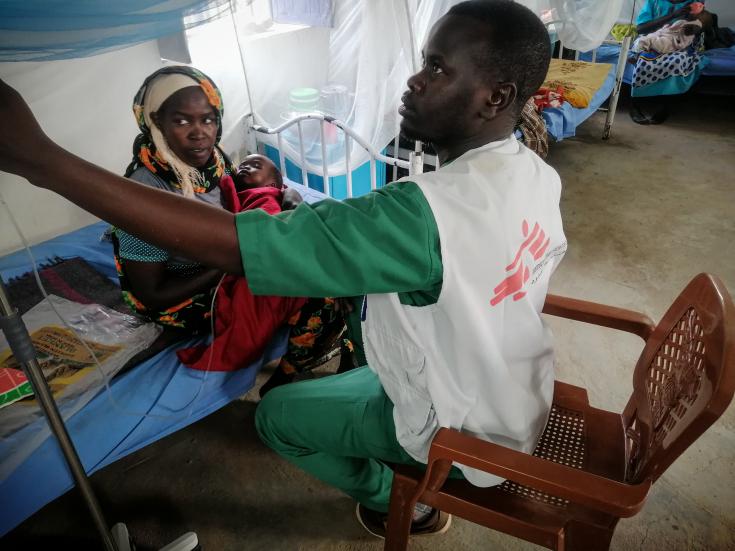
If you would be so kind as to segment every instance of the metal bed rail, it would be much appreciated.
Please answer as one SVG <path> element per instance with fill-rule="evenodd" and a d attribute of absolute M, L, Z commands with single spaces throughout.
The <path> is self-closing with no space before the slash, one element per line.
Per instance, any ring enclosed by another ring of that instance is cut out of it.
<path fill-rule="evenodd" d="M 344 132 L 344 166 L 347 182 L 347 197 L 353 197 L 352 167 L 350 157 L 353 141 L 368 152 L 370 165 L 370 186 L 371 190 L 377 189 L 377 174 L 376 162 L 380 161 L 389 166 L 394 166 L 394 176 L 398 167 L 408 170 L 410 174 L 421 173 L 423 163 L 416 161 L 422 157 L 420 148 L 411 154 L 409 160 L 398 159 L 398 150 L 394 147 L 394 157 L 389 157 L 382 154 L 360 136 L 350 127 L 342 121 L 331 116 L 320 113 L 306 113 L 295 117 L 276 127 L 272 128 L 256 124 L 249 126 L 254 132 L 269 135 L 275 135 L 279 152 L 281 173 L 286 174 L 286 157 L 282 133 L 296 124 L 298 131 L 298 150 L 299 160 L 298 165 L 301 171 L 303 185 L 308 186 L 308 171 L 318 172 L 320 168 L 324 183 L 324 193 L 330 196 L 329 169 L 329 163 L 327 157 L 326 132 L 327 125 L 332 125 Z M 321 156 L 321 167 L 309 162 L 306 157 L 304 142 L 303 122 L 307 120 L 319 120 L 320 128 Z"/>

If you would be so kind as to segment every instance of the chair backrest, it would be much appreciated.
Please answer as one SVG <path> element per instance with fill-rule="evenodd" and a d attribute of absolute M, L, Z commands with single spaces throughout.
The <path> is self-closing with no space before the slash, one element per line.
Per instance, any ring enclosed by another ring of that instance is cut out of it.
<path fill-rule="evenodd" d="M 727 290 L 719 279 L 708 274 L 700 274 L 693 279 L 668 310 L 649 339 L 639 359 L 634 372 L 633 394 L 623 414 L 628 450 L 627 480 L 633 484 L 648 479 L 655 481 L 683 451 L 687 448 L 725 411 L 735 392 L 735 308 Z"/>

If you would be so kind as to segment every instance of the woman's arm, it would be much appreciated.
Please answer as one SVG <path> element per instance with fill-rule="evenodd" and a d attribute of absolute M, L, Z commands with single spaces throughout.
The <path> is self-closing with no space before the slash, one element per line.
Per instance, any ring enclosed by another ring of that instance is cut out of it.
<path fill-rule="evenodd" d="M 166 264 L 162 262 L 145 262 L 125 260 L 125 270 L 128 282 L 133 293 L 148 309 L 155 311 L 162 311 L 176 305 L 197 294 L 207 292 L 217 284 L 223 273 L 220 269 L 208 268 L 188 277 L 177 276 L 166 270 Z"/>
<path fill-rule="evenodd" d="M 638 25 L 636 29 L 639 34 L 643 35 L 651 33 L 661 28 L 665 25 L 675 20 L 686 18 L 691 13 L 690 4 L 678 9 L 667 15 Z M 682 3 L 687 0 L 669 0 L 674 4 Z"/>
<path fill-rule="evenodd" d="M 0 80 L 0 170 L 22 176 L 35 185 L 55 192 L 110 223 L 148 242 L 206 265 L 235 274 L 243 274 L 233 214 L 221 209 L 128 180 L 85 161 L 60 147 L 46 136 L 26 103 L 17 91 Z"/>

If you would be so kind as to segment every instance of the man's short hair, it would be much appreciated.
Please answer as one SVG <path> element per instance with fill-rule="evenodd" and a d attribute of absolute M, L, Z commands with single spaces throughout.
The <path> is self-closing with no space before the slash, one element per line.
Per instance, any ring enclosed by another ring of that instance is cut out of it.
<path fill-rule="evenodd" d="M 519 111 L 526 102 L 539 88 L 546 77 L 551 55 L 549 35 L 539 17 L 526 7 L 511 0 L 470 0 L 456 5 L 449 10 L 448 15 L 467 17 L 479 21 L 487 26 L 486 44 L 477 49 L 475 62 L 480 70 L 484 72 L 487 76 L 500 82 L 514 82 L 517 87 L 516 107 Z"/>

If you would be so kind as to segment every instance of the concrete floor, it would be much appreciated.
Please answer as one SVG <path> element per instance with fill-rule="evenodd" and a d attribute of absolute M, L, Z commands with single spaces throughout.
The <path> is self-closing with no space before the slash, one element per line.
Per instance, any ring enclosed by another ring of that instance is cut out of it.
<path fill-rule="evenodd" d="M 578 137 L 552 146 L 549 161 L 560 172 L 564 186 L 562 207 L 570 249 L 551 285 L 554 292 L 640 310 L 657 319 L 693 275 L 705 271 L 719 275 L 735 293 L 735 179 L 735 110 L 727 98 L 693 97 L 679 104 L 667 124 L 656 128 L 632 125 L 622 105 L 610 142 L 600 141 L 604 117 L 598 114 L 580 128 Z M 365 533 L 354 519 L 352 500 L 314 480 L 275 456 L 259 442 L 252 425 L 258 395 L 253 392 L 208 418 L 110 466 L 92 477 L 109 522 L 125 521 L 142 549 L 157 548 L 185 531 L 195 530 L 206 550 L 379 550 L 382 544 Z M 619 523 L 611 549 L 710 550 L 735 549 L 735 405 L 658 480 L 642 513 Z M 641 346 L 637 338 L 554 319 L 559 379 L 588 388 L 593 406 L 620 411 L 630 395 L 632 368 Z M 76 492 L 68 493 L 30 519 L 0 542 L 2 549 L 26 549 L 64 543 L 63 548 L 96 548 L 92 524 Z M 451 550 L 466 549 L 531 549 L 536 547 L 457 519 L 446 535 L 415 541 L 411 549 Z"/>

